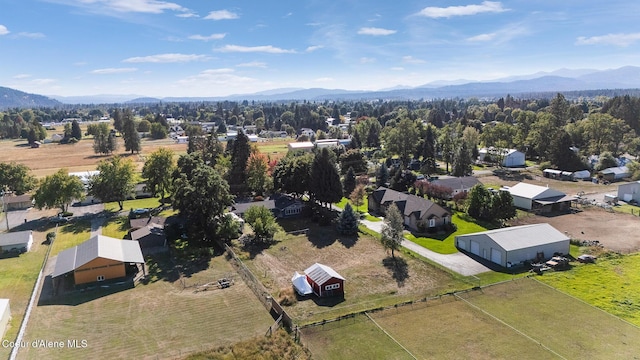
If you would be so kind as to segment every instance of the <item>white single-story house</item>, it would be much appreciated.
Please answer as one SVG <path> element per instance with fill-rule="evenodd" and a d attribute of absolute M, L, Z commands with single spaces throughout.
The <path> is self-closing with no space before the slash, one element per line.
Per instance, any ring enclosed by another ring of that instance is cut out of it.
<path fill-rule="evenodd" d="M 490 147 L 491 148 L 483 148 L 479 150 L 479 154 L 478 159 L 481 161 L 485 161 L 491 157 L 501 157 L 502 159 L 501 165 L 505 167 L 518 167 L 525 166 L 525 154 L 515 149 L 502 149 Z"/>
<path fill-rule="evenodd" d="M 293 142 L 288 144 L 288 151 L 300 151 L 311 152 L 314 148 L 314 144 L 311 142 Z"/>
<path fill-rule="evenodd" d="M 312 129 L 308 128 L 301 128 L 300 132 L 300 136 L 304 136 L 305 134 L 310 140 L 315 134 L 315 133 Z"/>
<path fill-rule="evenodd" d="M 621 184 L 618 187 L 618 199 L 622 200 L 626 202 L 635 201 L 636 203 L 640 203 L 640 181 L 632 182 L 631 183 Z"/>
<path fill-rule="evenodd" d="M 542 186 L 521 182 L 509 188 L 504 188 L 512 194 L 514 205 L 515 207 L 527 210 L 535 210 L 544 212 L 566 210 L 570 207 L 571 203 L 575 198 L 557 190 Z"/>
<path fill-rule="evenodd" d="M 0 252 L 10 252 L 12 251 L 25 252 L 29 251 L 33 243 L 33 236 L 32 231 L 28 230 L 27 231 L 13 232 L 8 233 L 0 234 Z"/>
<path fill-rule="evenodd" d="M 10 195 L 6 194 L 3 196 L 3 200 L 5 207 L 6 211 L 27 209 L 33 206 L 33 201 L 31 195 L 27 194 L 19 195 Z"/>
<path fill-rule="evenodd" d="M 2 339 L 6 330 L 8 326 L 8 324 L 11 318 L 10 306 L 10 302 L 9 299 L 0 299 L 0 339 Z"/>
<path fill-rule="evenodd" d="M 69 176 L 74 176 L 78 177 L 85 186 L 85 187 L 89 185 L 89 180 L 94 176 L 100 175 L 100 171 L 96 170 L 92 171 L 76 172 L 68 173 Z"/>
<path fill-rule="evenodd" d="M 189 137 L 187 136 L 176 136 L 175 139 L 176 143 L 180 144 L 184 144 L 188 143 L 189 139 Z"/>
<path fill-rule="evenodd" d="M 527 261 L 544 261 L 558 254 L 565 255 L 569 253 L 570 245 L 570 238 L 547 223 L 510 227 L 470 234 L 456 236 L 456 247 L 506 268 L 523 264 Z"/>

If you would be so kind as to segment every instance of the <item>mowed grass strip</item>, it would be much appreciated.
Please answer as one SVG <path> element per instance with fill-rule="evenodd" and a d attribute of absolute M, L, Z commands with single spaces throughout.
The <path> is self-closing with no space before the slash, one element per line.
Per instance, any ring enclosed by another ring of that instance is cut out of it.
<path fill-rule="evenodd" d="M 481 292 L 475 292 L 460 295 L 469 302 L 540 342 L 565 358 L 576 359 L 582 358 L 599 359 L 631 359 L 640 354 L 640 328 L 636 327 L 600 310 L 569 296 L 533 279 L 525 278 L 484 288 Z"/>
<path fill-rule="evenodd" d="M 54 349 L 28 348 L 20 351 L 19 359 L 140 358 L 174 358 L 264 334 L 273 321 L 269 314 L 238 276 L 233 286 L 222 290 L 217 289 L 195 293 L 193 288 L 182 289 L 181 282 L 177 280 L 170 282 L 165 279 L 113 293 L 94 293 L 70 295 L 62 301 L 73 305 L 42 305 L 35 307 L 25 337 L 25 342 L 41 339 L 65 342 L 69 339 L 87 340 L 87 349 Z M 186 286 L 213 281 L 234 272 L 233 268 L 221 255 L 212 259 L 208 269 L 199 272 L 186 280 Z M 77 303 L 80 298 L 87 301 Z"/>
<path fill-rule="evenodd" d="M 462 301 L 457 301 L 452 297 L 444 297 L 443 300 L 430 300 L 426 303 L 420 303 L 396 309 L 371 314 L 372 318 L 383 328 L 418 358 L 425 359 L 460 359 L 469 358 L 481 360 L 486 359 L 557 359 L 555 355 L 487 315 L 469 306 Z"/>
<path fill-rule="evenodd" d="M 22 254 L 18 257 L 0 258 L 0 298 L 6 298 L 10 300 L 11 320 L 9 323 L 8 329 L 0 341 L 5 340 L 14 341 L 17 335 L 31 295 L 48 248 L 48 246 L 40 244 L 45 240 L 45 233 L 33 231 L 34 242 L 30 251 Z M 8 358 L 11 350 L 12 349 L 0 346 L 0 358 Z"/>
<path fill-rule="evenodd" d="M 453 254 L 459 252 L 455 246 L 455 236 L 485 231 L 488 229 L 474 222 L 470 221 L 464 214 L 457 213 L 452 216 L 452 221 L 457 227 L 456 231 L 445 236 L 440 236 L 436 235 L 432 237 L 417 237 L 411 234 L 404 236 L 411 241 L 421 246 L 438 253 L 443 254 Z"/>
<path fill-rule="evenodd" d="M 91 222 L 87 220 L 75 220 L 67 224 L 59 226 L 58 228 L 56 237 L 52 245 L 50 256 L 56 256 L 61 251 L 70 248 L 88 240 L 90 238 L 91 230 Z"/>
<path fill-rule="evenodd" d="M 640 253 L 629 255 L 611 255 L 599 258 L 595 264 L 577 264 L 569 271 L 549 273 L 538 279 L 541 281 L 623 319 L 640 326 Z"/>
<path fill-rule="evenodd" d="M 329 324 L 307 328 L 302 330 L 301 342 L 312 352 L 314 359 L 325 360 L 360 359 L 414 359 L 410 355 L 364 315 Z"/>

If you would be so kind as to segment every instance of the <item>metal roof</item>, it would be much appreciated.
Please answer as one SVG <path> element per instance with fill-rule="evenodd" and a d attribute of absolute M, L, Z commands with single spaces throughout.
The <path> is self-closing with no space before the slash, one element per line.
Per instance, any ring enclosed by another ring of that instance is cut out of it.
<path fill-rule="evenodd" d="M 13 232 L 2 234 L 0 234 L 0 246 L 6 246 L 24 244 L 28 243 L 30 239 L 32 233 L 29 229 L 28 231 Z"/>
<path fill-rule="evenodd" d="M 122 240 L 100 235 L 96 235 L 88 240 L 74 247 L 64 250 L 58 254 L 54 271 L 51 277 L 56 277 L 68 273 L 89 262 L 97 258 L 102 258 L 131 263 L 144 263 L 144 259 L 138 241 L 130 240 Z"/>
<path fill-rule="evenodd" d="M 564 196 L 567 195 L 557 190 L 542 186 L 521 182 L 513 186 L 508 189 L 512 196 L 517 196 L 534 200 L 535 199 L 542 199 L 560 196 Z"/>
<path fill-rule="evenodd" d="M 330 267 L 319 263 L 316 263 L 311 266 L 305 270 L 305 274 L 312 280 L 317 284 L 321 286 L 326 282 L 332 278 L 336 278 L 340 279 L 344 281 L 345 279 L 334 270 Z"/>
<path fill-rule="evenodd" d="M 541 224 L 537 224 L 511 227 L 464 235 L 457 236 L 457 238 L 474 237 L 481 235 L 488 237 L 505 250 L 509 251 L 560 242 L 569 242 L 569 237 L 559 231 L 546 222 Z"/>
<path fill-rule="evenodd" d="M 470 176 L 462 177 L 441 178 L 430 182 L 433 184 L 442 186 L 450 188 L 453 190 L 460 189 L 465 189 L 470 188 L 477 184 L 482 184 L 476 177 Z"/>

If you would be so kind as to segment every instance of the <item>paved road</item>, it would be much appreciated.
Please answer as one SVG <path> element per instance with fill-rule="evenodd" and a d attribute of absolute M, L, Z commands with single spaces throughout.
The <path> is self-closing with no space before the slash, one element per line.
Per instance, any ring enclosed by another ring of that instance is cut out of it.
<path fill-rule="evenodd" d="M 400 245 L 420 255 L 445 267 L 462 275 L 467 276 L 475 275 L 486 272 L 491 270 L 463 253 L 447 254 L 441 254 L 434 252 L 406 239 Z M 382 228 L 383 222 L 374 222 L 366 220 L 361 220 L 361 223 L 373 231 L 380 233 Z"/>

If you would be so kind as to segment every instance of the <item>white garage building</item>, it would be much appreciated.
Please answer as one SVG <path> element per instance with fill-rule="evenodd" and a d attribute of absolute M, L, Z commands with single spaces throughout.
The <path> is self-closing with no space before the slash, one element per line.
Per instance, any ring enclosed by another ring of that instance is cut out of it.
<path fill-rule="evenodd" d="M 543 260 L 549 259 L 557 253 L 565 255 L 569 253 L 570 245 L 570 239 L 565 235 L 547 223 L 504 228 L 471 234 L 456 236 L 456 246 L 460 249 L 468 252 L 507 268 L 521 264 L 534 259 Z"/>

